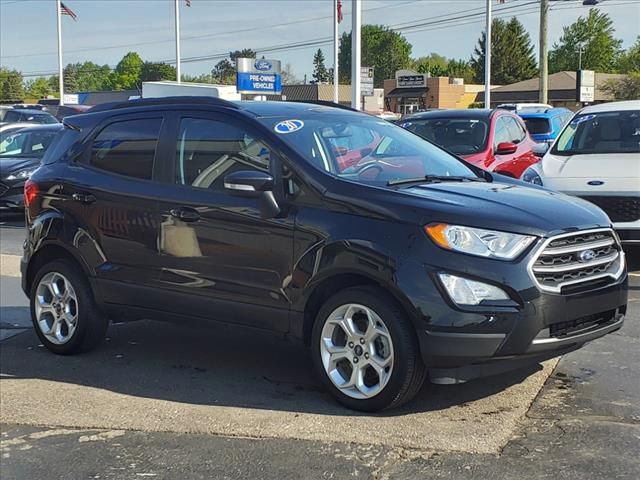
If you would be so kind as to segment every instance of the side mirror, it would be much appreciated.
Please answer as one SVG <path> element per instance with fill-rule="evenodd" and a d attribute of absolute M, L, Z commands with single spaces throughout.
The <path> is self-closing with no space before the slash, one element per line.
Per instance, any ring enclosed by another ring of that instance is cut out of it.
<path fill-rule="evenodd" d="M 516 152 L 518 148 L 516 144 L 509 142 L 502 142 L 497 145 L 496 152 L 499 155 L 512 154 Z"/>
<path fill-rule="evenodd" d="M 550 144 L 545 142 L 546 143 L 537 143 L 532 149 L 533 154 L 537 157 L 543 157 L 550 147 Z"/>
<path fill-rule="evenodd" d="M 238 192 L 245 192 L 249 194 L 271 191 L 274 185 L 274 180 L 272 176 L 265 172 L 249 170 L 239 170 L 224 177 L 224 186 L 226 189 Z"/>
<path fill-rule="evenodd" d="M 262 218 L 273 218 L 280 214 L 281 211 L 273 192 L 274 184 L 274 178 L 266 172 L 249 170 L 240 170 L 232 173 L 224 177 L 224 187 L 231 192 L 240 195 L 260 198 L 260 213 Z"/>

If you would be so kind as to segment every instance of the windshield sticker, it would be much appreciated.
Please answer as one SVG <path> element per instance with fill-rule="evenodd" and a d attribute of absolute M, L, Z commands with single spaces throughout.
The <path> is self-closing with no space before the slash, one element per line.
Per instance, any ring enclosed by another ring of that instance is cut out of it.
<path fill-rule="evenodd" d="M 399 125 L 403 128 L 407 128 L 411 126 L 413 124 L 410 122 L 406 122 Z"/>
<path fill-rule="evenodd" d="M 595 117 L 595 115 L 586 115 L 578 117 L 577 117 L 572 120 L 570 124 L 575 125 L 586 121 L 593 120 Z"/>
<path fill-rule="evenodd" d="M 295 132 L 303 128 L 304 124 L 303 120 L 292 119 L 290 120 L 282 121 L 275 125 L 274 130 L 277 133 L 282 134 L 286 134 Z"/>

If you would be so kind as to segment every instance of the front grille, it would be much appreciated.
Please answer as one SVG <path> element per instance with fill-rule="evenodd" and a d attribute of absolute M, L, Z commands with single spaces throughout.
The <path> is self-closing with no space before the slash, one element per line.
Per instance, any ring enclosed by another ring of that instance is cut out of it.
<path fill-rule="evenodd" d="M 617 320 L 616 315 L 616 309 L 604 312 L 590 315 L 573 320 L 552 324 L 549 327 L 549 336 L 553 338 L 560 338 L 577 335 L 578 334 L 583 333 L 603 327 L 610 323 L 613 323 Z"/>
<path fill-rule="evenodd" d="M 2 183 L 0 183 L 0 196 L 4 194 L 8 191 L 10 187 Z"/>
<path fill-rule="evenodd" d="M 583 196 L 582 198 L 593 203 L 605 211 L 613 222 L 632 222 L 640 220 L 640 197 L 606 196 Z"/>
<path fill-rule="evenodd" d="M 546 241 L 531 266 L 531 272 L 541 290 L 557 293 L 574 293 L 606 285 L 616 280 L 622 273 L 624 265 L 624 255 L 618 242 L 612 231 L 608 229 L 602 229 L 558 236 Z"/>

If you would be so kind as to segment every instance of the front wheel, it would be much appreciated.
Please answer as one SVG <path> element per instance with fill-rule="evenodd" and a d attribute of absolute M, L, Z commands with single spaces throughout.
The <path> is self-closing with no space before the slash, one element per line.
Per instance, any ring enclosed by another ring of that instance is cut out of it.
<path fill-rule="evenodd" d="M 331 297 L 321 309 L 314 324 L 312 335 L 312 352 L 315 367 L 325 384 L 338 401 L 352 409 L 366 411 L 376 411 L 398 406 L 414 397 L 423 383 L 426 371 L 421 359 L 413 325 L 396 302 L 380 289 L 369 287 L 357 287 L 348 289 Z"/>

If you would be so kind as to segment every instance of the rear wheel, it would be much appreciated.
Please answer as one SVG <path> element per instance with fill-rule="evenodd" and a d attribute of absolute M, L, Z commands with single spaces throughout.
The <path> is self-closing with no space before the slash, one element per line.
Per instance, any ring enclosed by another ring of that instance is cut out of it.
<path fill-rule="evenodd" d="M 379 288 L 357 287 L 346 290 L 331 297 L 320 310 L 313 328 L 312 343 L 314 364 L 325 384 L 338 401 L 352 409 L 367 411 L 375 411 L 395 407 L 410 400 L 418 391 L 424 380 L 425 368 L 420 357 L 413 325 L 395 301 Z"/>
<path fill-rule="evenodd" d="M 70 260 L 57 260 L 43 266 L 37 273 L 31 288 L 30 303 L 32 319 L 36 332 L 42 343 L 52 352 L 60 354 L 71 354 L 92 349 L 103 339 L 109 322 L 95 304 L 86 276 Z"/>

